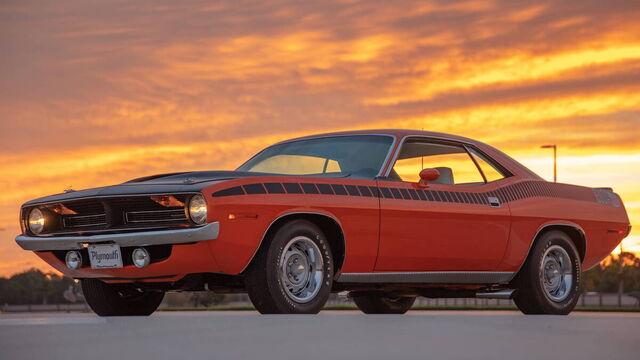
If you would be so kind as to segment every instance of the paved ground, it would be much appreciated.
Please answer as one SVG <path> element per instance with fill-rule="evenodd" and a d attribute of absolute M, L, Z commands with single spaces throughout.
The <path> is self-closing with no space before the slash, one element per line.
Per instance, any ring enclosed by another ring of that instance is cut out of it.
<path fill-rule="evenodd" d="M 567 317 L 539 316 L 525 316 L 516 312 L 462 311 L 415 311 L 403 316 L 384 315 L 368 316 L 355 312 L 338 311 L 314 316 L 260 316 L 253 312 L 159 312 L 148 318 L 100 318 L 90 314 L 0 314 L 0 358 L 4 360 L 21 359 L 83 359 L 87 360 L 110 359 L 261 359 L 324 359 L 474 359 L 564 359 L 640 359 L 640 313 L 575 313 Z"/>

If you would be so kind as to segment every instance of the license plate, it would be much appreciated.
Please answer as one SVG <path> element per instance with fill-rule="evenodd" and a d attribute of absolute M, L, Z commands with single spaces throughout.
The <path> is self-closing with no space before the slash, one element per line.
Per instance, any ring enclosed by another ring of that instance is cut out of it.
<path fill-rule="evenodd" d="M 88 245 L 88 251 L 89 257 L 92 269 L 98 269 L 119 268 L 123 267 L 121 252 L 120 247 L 114 244 L 107 244 L 105 245 Z"/>

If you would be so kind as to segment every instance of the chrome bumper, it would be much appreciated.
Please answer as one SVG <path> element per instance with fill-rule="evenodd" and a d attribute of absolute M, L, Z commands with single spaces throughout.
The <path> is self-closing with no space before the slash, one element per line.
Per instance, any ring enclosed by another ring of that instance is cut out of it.
<path fill-rule="evenodd" d="M 26 250 L 38 251 L 82 249 L 83 244 L 100 243 L 106 242 L 113 243 L 123 246 L 141 246 L 185 243 L 217 239 L 219 232 L 219 222 L 213 222 L 201 227 L 184 229 L 156 231 L 124 233 L 87 236 L 42 237 L 37 237 L 20 235 L 15 239 L 19 246 Z"/>

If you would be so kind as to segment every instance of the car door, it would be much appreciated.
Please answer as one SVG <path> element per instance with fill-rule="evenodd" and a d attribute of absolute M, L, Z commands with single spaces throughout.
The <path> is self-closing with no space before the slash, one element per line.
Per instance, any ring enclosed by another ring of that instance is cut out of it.
<path fill-rule="evenodd" d="M 510 212 L 507 204 L 500 204 L 492 192 L 499 188 L 509 174 L 478 150 L 459 143 L 422 138 L 409 138 L 404 141 L 389 175 L 378 180 L 380 195 L 381 216 L 379 248 L 375 271 L 490 271 L 498 265 L 508 244 L 510 225 Z M 418 183 L 419 173 L 424 168 L 434 168 L 440 171 L 439 179 L 422 188 Z"/>

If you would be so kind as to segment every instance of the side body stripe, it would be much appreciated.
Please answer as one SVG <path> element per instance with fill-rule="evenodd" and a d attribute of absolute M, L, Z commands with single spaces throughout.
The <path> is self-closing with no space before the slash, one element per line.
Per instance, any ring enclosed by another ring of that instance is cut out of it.
<path fill-rule="evenodd" d="M 523 181 L 488 192 L 427 190 L 382 186 L 378 188 L 373 186 L 315 183 L 256 183 L 222 189 L 213 193 L 212 197 L 236 196 L 258 194 L 318 194 L 330 196 L 347 196 L 378 197 L 410 201 L 419 201 L 442 202 L 466 204 L 489 205 L 488 197 L 498 198 L 501 204 L 533 197 L 546 197 L 561 198 L 591 202 L 604 202 L 596 197 L 595 189 L 565 184 L 550 183 L 542 181 Z"/>

